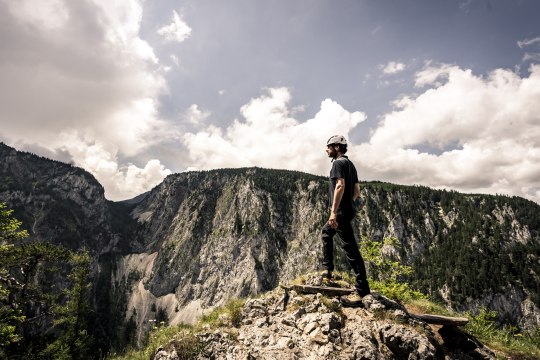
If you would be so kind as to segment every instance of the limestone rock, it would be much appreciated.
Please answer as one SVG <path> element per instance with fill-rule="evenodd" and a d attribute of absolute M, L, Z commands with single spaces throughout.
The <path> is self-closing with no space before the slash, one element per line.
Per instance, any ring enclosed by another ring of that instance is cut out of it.
<path fill-rule="evenodd" d="M 452 340 L 468 335 L 444 335 L 449 339 L 447 343 L 440 344 L 429 326 L 412 318 L 401 305 L 389 299 L 379 295 L 364 300 L 365 308 L 326 307 L 330 300 L 318 295 L 295 295 L 303 299 L 304 307 L 291 306 L 285 310 L 270 310 L 279 309 L 280 295 L 274 291 L 265 297 L 247 300 L 243 308 L 241 325 L 237 328 L 225 327 L 213 332 L 204 332 L 197 335 L 201 348 L 198 359 L 380 359 L 459 359 L 481 355 L 486 359 L 495 359 L 492 352 L 476 341 L 474 347 L 461 345 L 460 340 Z M 158 350 L 153 360 L 172 360 L 179 359 L 180 347 L 177 339 Z M 404 313 L 398 319 L 392 314 L 397 311 Z"/>

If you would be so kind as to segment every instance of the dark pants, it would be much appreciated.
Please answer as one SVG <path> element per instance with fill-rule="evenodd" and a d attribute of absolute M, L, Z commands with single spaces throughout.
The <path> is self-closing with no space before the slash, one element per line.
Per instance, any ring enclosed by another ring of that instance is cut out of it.
<path fill-rule="evenodd" d="M 333 229 L 326 223 L 322 229 L 323 253 L 323 261 L 322 265 L 326 270 L 334 271 L 333 250 L 333 237 L 337 234 L 341 240 L 341 245 L 345 252 L 350 265 L 355 273 L 355 288 L 362 297 L 370 293 L 370 289 L 368 284 L 365 266 L 363 259 L 360 253 L 359 248 L 353 230 L 351 216 L 345 216 L 338 214 L 337 219 L 338 226 L 337 229 Z"/>

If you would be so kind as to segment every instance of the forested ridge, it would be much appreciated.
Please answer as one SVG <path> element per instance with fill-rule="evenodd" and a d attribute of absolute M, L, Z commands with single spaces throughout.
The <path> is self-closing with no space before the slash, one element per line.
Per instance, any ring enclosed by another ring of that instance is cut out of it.
<path fill-rule="evenodd" d="M 413 283 L 418 289 L 440 299 L 439 289 L 447 285 L 450 300 L 457 307 L 467 298 L 477 298 L 490 293 L 507 291 L 509 285 L 521 285 L 528 291 L 536 305 L 540 307 L 540 205 L 522 198 L 497 195 L 464 194 L 453 191 L 436 190 L 421 186 L 403 186 L 379 183 L 366 183 L 365 187 L 378 194 L 377 199 L 395 199 L 401 192 L 406 197 L 401 201 L 380 201 L 375 204 L 372 197 L 367 197 L 368 208 L 375 210 L 368 215 L 371 221 L 384 227 L 384 212 L 403 218 L 405 232 L 410 235 L 421 237 L 422 228 L 426 230 L 426 222 L 432 222 L 432 231 L 427 230 L 425 249 L 421 255 L 410 259 L 415 271 Z M 456 219 L 450 226 L 442 219 L 449 214 Z"/>

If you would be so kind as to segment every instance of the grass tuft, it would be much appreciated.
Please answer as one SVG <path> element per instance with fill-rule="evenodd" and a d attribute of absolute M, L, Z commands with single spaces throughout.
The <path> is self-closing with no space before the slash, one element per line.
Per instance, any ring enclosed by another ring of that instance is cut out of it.
<path fill-rule="evenodd" d="M 212 328 L 216 328 L 231 325 L 238 328 L 241 324 L 242 316 L 242 310 L 246 301 L 245 299 L 235 299 L 230 301 L 225 305 L 221 307 L 214 309 L 211 313 L 207 315 L 203 315 L 200 321 L 200 325 L 208 325 Z"/>
<path fill-rule="evenodd" d="M 531 333 L 524 333 L 519 331 L 517 327 L 505 325 L 501 327 L 497 325 L 496 320 L 497 315 L 496 312 L 488 310 L 482 306 L 476 315 L 469 312 L 464 315 L 469 318 L 470 322 L 465 326 L 465 330 L 477 337 L 482 342 L 491 348 L 505 353 L 509 355 L 513 358 L 526 359 L 540 359 L 540 327 Z"/>
<path fill-rule="evenodd" d="M 195 334 L 193 326 L 181 324 L 183 325 L 163 327 L 154 327 L 148 335 L 145 345 L 142 349 L 129 348 L 122 354 L 111 354 L 108 359 L 121 360 L 147 360 L 152 358 L 160 347 L 173 341 L 175 348 L 182 350 L 181 360 L 195 359 L 202 349 L 204 344 L 200 343 Z"/>

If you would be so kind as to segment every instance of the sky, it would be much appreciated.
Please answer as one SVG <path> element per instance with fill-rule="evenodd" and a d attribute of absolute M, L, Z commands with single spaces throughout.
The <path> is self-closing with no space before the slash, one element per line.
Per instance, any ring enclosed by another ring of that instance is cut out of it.
<path fill-rule="evenodd" d="M 256 167 L 298 170 L 327 177 L 331 164 L 325 152 L 327 138 L 338 133 L 349 139 L 349 156 L 358 169 L 360 179 L 457 190 L 461 192 L 517 195 L 540 203 L 540 2 L 536 0 L 203 0 L 0 0 L 0 141 L 19 149 L 76 165 L 90 171 L 104 187 L 107 199 L 124 200 L 149 190 L 171 173 L 221 168 Z"/>

